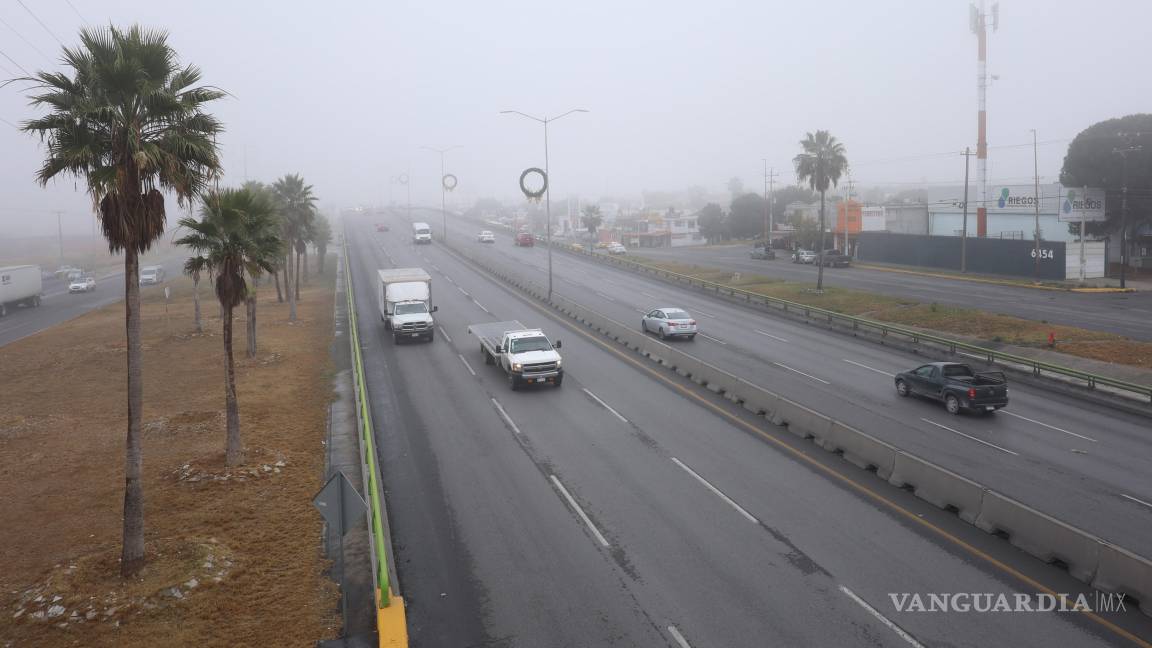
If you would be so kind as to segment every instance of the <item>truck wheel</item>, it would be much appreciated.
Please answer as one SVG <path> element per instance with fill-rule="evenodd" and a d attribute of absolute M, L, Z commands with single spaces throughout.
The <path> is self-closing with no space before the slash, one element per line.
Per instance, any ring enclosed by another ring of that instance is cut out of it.
<path fill-rule="evenodd" d="M 389 330 L 388 331 L 392 330 L 391 322 L 382 316 L 383 321 L 384 319 L 385 330 Z"/>
<path fill-rule="evenodd" d="M 563 376 L 561 375 L 562 376 L 557 376 L 554 381 L 554 386 L 558 389 L 561 385 L 563 380 Z"/>
<path fill-rule="evenodd" d="M 946 410 L 953 415 L 958 415 L 960 412 L 960 404 L 957 398 L 953 395 L 950 394 L 946 396 L 945 401 Z"/>
<path fill-rule="evenodd" d="M 901 396 L 906 397 L 910 395 L 910 392 L 907 383 L 903 380 L 897 380 L 895 385 L 897 393 Z"/>
<path fill-rule="evenodd" d="M 487 350 L 482 344 L 481 346 L 481 351 L 486 365 L 491 365 L 495 362 L 494 358 Z"/>
<path fill-rule="evenodd" d="M 399 345 L 400 343 L 400 335 L 398 334 L 393 334 L 392 338 L 393 340 L 393 344 L 395 345 Z"/>
<path fill-rule="evenodd" d="M 0 304 L 0 317 L 3 317 L 7 315 L 7 308 L 5 304 L 1 303 Z"/>
<path fill-rule="evenodd" d="M 509 386 L 512 391 L 517 391 L 519 388 L 519 382 L 513 374 L 509 374 L 508 378 Z"/>

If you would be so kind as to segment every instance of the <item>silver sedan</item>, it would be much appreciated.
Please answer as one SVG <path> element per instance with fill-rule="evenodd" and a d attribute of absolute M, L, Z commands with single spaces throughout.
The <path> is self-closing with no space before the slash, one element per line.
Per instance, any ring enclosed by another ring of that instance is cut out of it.
<path fill-rule="evenodd" d="M 657 334 L 662 340 L 671 337 L 685 337 L 690 340 L 694 338 L 698 332 L 696 321 L 683 309 L 671 307 L 653 309 L 642 318 L 642 331 L 646 333 L 652 332 Z"/>

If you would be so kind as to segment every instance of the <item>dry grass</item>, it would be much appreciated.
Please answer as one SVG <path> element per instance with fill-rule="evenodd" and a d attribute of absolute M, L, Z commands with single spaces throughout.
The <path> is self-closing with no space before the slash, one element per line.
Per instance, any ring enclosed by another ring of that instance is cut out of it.
<path fill-rule="evenodd" d="M 0 390 L 6 403 L 0 414 L 0 562 L 0 646 L 166 646 L 309 645 L 336 635 L 335 590 L 323 574 L 326 564 L 320 554 L 321 520 L 309 501 L 322 482 L 327 404 L 331 398 L 329 356 L 332 333 L 332 278 L 312 280 L 300 304 L 300 322 L 288 325 L 286 305 L 277 304 L 269 288 L 261 288 L 259 357 L 245 361 L 243 320 L 235 324 L 241 421 L 248 462 L 242 469 L 224 469 L 223 354 L 216 304 L 202 285 L 205 335 L 192 335 L 190 281 L 177 279 L 167 322 L 160 288 L 144 290 L 144 484 L 149 564 L 138 580 L 124 583 L 117 575 L 122 500 L 125 411 L 123 305 L 110 306 L 0 349 Z"/>
<path fill-rule="evenodd" d="M 1066 354 L 1108 362 L 1152 369 L 1152 343 L 1131 340 L 1114 334 L 991 313 L 979 310 L 931 304 L 856 290 L 831 287 L 818 294 L 812 291 L 812 285 L 773 279 L 759 275 L 726 271 L 694 265 L 641 258 L 635 258 L 639 262 L 668 271 L 832 311 L 939 333 L 960 336 L 991 344 L 1002 343 L 1028 347 L 1048 347 L 1048 333 L 1054 333 L 1057 343 L 1056 350 Z"/>

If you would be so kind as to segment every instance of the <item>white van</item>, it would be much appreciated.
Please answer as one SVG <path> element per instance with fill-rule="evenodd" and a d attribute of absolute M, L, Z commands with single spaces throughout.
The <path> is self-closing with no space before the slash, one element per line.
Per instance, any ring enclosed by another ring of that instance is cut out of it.
<path fill-rule="evenodd" d="M 412 224 L 413 240 L 415 244 L 431 244 L 431 230 L 429 224 L 422 222 L 416 222 Z"/>
<path fill-rule="evenodd" d="M 163 267 L 159 266 L 145 266 L 140 269 L 139 274 L 139 285 L 149 285 L 158 284 L 164 281 L 165 275 Z"/>

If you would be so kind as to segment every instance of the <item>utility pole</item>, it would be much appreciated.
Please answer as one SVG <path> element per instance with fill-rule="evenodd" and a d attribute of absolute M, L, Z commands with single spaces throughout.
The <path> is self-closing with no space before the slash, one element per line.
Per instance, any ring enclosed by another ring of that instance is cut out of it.
<path fill-rule="evenodd" d="M 985 11 L 985 0 L 979 0 L 979 7 L 970 4 L 970 29 L 978 38 L 978 73 L 977 77 L 978 93 L 978 126 L 977 157 L 977 174 L 979 205 L 977 209 L 977 235 L 981 237 L 986 236 L 988 199 L 987 190 L 987 118 L 986 101 L 987 79 L 987 41 L 989 16 Z M 992 5 L 991 25 L 993 32 L 997 31 L 999 18 L 998 3 Z"/>
<path fill-rule="evenodd" d="M 449 147 L 440 149 L 426 146 L 422 146 L 423 149 L 438 153 L 440 156 L 440 166 L 441 176 L 440 180 L 442 201 L 443 239 L 447 241 L 446 210 L 446 192 L 448 188 L 445 183 L 446 174 L 445 173 L 445 153 L 454 149 L 462 147 L 459 145 L 454 145 Z"/>
<path fill-rule="evenodd" d="M 774 189 L 774 180 L 777 175 L 772 167 L 771 171 L 767 165 L 767 159 L 764 157 L 764 198 L 766 207 L 765 220 L 765 233 L 766 249 L 771 249 L 771 234 L 774 229 L 772 210 L 772 200 Z"/>
<path fill-rule="evenodd" d="M 969 163 L 971 155 L 970 147 L 966 147 L 964 154 L 965 160 L 965 173 L 964 188 L 962 228 L 961 241 L 961 272 L 965 273 L 967 269 L 966 264 L 966 248 L 968 213 L 969 191 Z"/>
<path fill-rule="evenodd" d="M 1121 289 L 1126 287 L 1126 268 L 1128 264 L 1128 247 L 1126 238 L 1127 228 L 1128 202 L 1127 204 L 1128 184 L 1128 154 L 1142 149 L 1138 146 L 1130 146 L 1122 149 L 1114 149 L 1114 153 L 1121 155 L 1123 162 L 1122 209 L 1121 218 L 1121 264 L 1120 285 Z"/>
<path fill-rule="evenodd" d="M 1038 168 L 1037 145 L 1037 133 L 1035 129 L 1030 129 L 1033 135 L 1034 153 L 1034 185 L 1035 189 L 1034 198 L 1034 212 L 1035 216 L 1034 235 L 1034 281 L 1039 283 L 1040 246 L 1039 205 L 1040 198 Z"/>
<path fill-rule="evenodd" d="M 847 197 L 844 204 L 844 219 L 843 246 L 840 251 L 844 254 L 848 254 L 848 227 L 850 206 L 855 182 L 850 178 L 847 182 Z"/>

